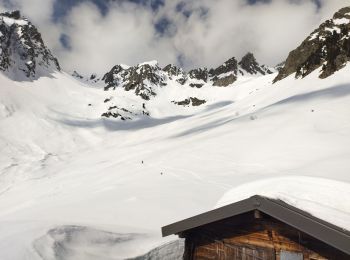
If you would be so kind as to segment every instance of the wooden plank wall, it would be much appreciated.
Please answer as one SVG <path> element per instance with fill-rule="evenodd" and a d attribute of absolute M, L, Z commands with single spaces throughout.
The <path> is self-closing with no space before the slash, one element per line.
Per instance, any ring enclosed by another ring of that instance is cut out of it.
<path fill-rule="evenodd" d="M 254 215 L 251 213 L 207 225 L 203 227 L 193 230 L 189 233 L 185 234 L 186 240 L 184 260 L 204 260 L 209 259 L 228 260 L 280 260 L 280 254 L 281 250 L 303 254 L 304 260 L 319 260 L 332 259 L 349 260 L 350 257 L 339 251 L 287 225 L 268 216 L 264 215 L 260 218 L 254 218 Z"/>

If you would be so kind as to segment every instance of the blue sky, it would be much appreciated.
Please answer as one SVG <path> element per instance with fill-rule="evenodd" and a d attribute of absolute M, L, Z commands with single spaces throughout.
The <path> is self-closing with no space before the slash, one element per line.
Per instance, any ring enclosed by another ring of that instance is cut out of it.
<path fill-rule="evenodd" d="M 288 54 L 292 50 L 324 20 L 331 18 L 335 11 L 344 6 L 344 0 L 29 0 L 0 0 L 0 10 L 18 9 L 37 26 L 48 46 L 58 58 L 63 68 L 70 70 L 78 70 L 82 72 L 105 72 L 115 64 L 122 63 L 131 65 L 148 60 L 157 59 L 162 67 L 171 62 L 183 66 L 187 69 L 200 66 L 215 67 L 233 56 L 239 58 L 249 51 L 254 53 L 259 62 L 269 65 L 274 65 L 284 60 Z"/>

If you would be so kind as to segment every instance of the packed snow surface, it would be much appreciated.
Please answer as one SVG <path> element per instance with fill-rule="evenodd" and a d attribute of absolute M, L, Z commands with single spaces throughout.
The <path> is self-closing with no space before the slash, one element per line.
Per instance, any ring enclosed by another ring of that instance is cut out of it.
<path fill-rule="evenodd" d="M 337 181 L 331 179 L 299 176 L 282 177 L 267 179 L 240 185 L 227 192 L 219 201 L 215 207 L 219 207 L 245 199 L 255 195 L 259 195 L 274 199 L 278 199 L 307 212 L 319 218 L 334 224 L 347 230 L 350 230 L 350 183 Z"/>
<path fill-rule="evenodd" d="M 300 193 L 276 191 L 271 196 L 285 198 L 291 203 L 343 227 L 348 227 L 349 206 L 345 188 L 350 181 L 350 65 L 324 80 L 319 79 L 317 71 L 302 79 L 295 79 L 293 75 L 275 84 L 271 83 L 276 74 L 258 77 L 243 78 L 226 88 L 205 86 L 200 89 L 170 85 L 158 89 L 156 95 L 146 105 L 152 117 L 139 117 L 129 122 L 100 118 L 108 105 L 103 101 L 111 96 L 116 104 L 142 107 L 143 99 L 118 87 L 114 92 L 87 86 L 66 74 L 58 72 L 31 82 L 14 82 L 0 74 L 0 260 L 31 259 L 102 259 L 120 259 L 142 255 L 151 249 L 176 237 L 161 239 L 160 228 L 170 223 L 210 210 L 226 192 L 242 184 L 284 176 L 300 184 Z M 204 99 L 208 102 L 199 107 L 182 107 L 170 102 L 190 97 Z M 269 180 L 246 190 L 245 196 L 265 191 Z M 334 182 L 340 188 L 337 194 L 331 192 Z M 345 202 L 332 202 L 338 194 Z M 323 205 L 315 207 L 318 195 Z M 307 185 L 314 193 L 307 192 Z M 233 198 L 239 200 L 242 196 Z"/>

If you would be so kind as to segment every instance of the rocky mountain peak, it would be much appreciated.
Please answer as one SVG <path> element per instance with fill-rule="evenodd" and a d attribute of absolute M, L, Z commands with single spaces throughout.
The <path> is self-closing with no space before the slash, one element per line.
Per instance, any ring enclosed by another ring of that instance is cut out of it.
<path fill-rule="evenodd" d="M 156 61 L 149 62 L 141 63 L 135 66 L 130 67 L 123 65 L 118 65 L 114 66 L 111 70 L 104 75 L 102 79 L 106 84 L 105 90 L 109 90 L 110 88 L 123 87 L 127 91 L 134 90 L 136 95 L 141 97 L 146 100 L 149 100 L 151 96 L 155 96 L 154 88 L 158 86 L 164 86 L 166 78 L 162 69 L 161 69 Z"/>
<path fill-rule="evenodd" d="M 205 82 L 207 82 L 208 78 L 208 69 L 206 68 L 195 68 L 197 69 L 193 69 L 188 72 L 188 75 L 190 79 L 194 79 L 199 80 Z"/>
<path fill-rule="evenodd" d="M 238 66 L 236 65 L 238 64 L 236 59 L 237 58 L 233 57 L 231 58 L 223 63 L 223 64 L 216 68 L 209 71 L 211 77 L 219 76 L 220 75 L 226 73 L 232 72 L 235 74 L 237 74 L 237 70 Z"/>
<path fill-rule="evenodd" d="M 350 6 L 346 7 L 345 7 L 341 9 L 334 14 L 333 19 L 344 19 L 342 18 L 350 19 Z"/>
<path fill-rule="evenodd" d="M 4 17 L 12 18 L 17 20 L 21 19 L 21 14 L 19 10 L 14 10 L 16 11 L 9 12 L 5 12 L 1 14 L 0 15 Z"/>
<path fill-rule="evenodd" d="M 264 65 L 259 65 L 252 53 L 247 53 L 240 62 L 237 62 L 237 59 L 234 57 L 231 58 L 218 67 L 209 71 L 209 74 L 213 82 L 213 86 L 225 87 L 235 82 L 240 73 L 242 76 L 247 74 L 250 75 L 255 75 L 257 74 L 264 75 L 272 73 L 272 71 Z"/>
<path fill-rule="evenodd" d="M 163 68 L 163 71 L 167 73 L 169 77 L 179 76 L 180 75 L 184 73 L 182 69 L 172 64 L 169 64 Z"/>
<path fill-rule="evenodd" d="M 225 87 L 235 82 L 238 76 L 238 72 L 240 71 L 240 76 L 257 74 L 264 75 L 268 73 L 272 73 L 267 67 L 259 65 L 251 52 L 249 53 L 241 59 L 240 66 L 235 57 L 230 58 L 221 65 L 215 68 L 209 70 L 205 67 L 193 69 L 185 73 L 183 69 L 176 66 L 177 65 L 169 64 L 161 69 L 157 61 L 152 61 L 138 64 L 138 65 L 130 67 L 125 65 L 116 65 L 101 78 L 106 83 L 105 90 L 116 89 L 117 87 L 121 87 L 127 91 L 133 90 L 135 94 L 148 101 L 151 97 L 156 95 L 156 89 L 165 86 L 170 82 L 176 83 L 194 88 L 201 88 L 205 85 Z M 242 70 L 246 70 L 245 74 Z"/>
<path fill-rule="evenodd" d="M 259 73 L 263 75 L 270 74 L 273 72 L 266 67 L 267 66 L 262 65 L 262 66 L 257 62 L 255 57 L 254 56 L 251 52 L 248 52 L 247 54 L 243 56 L 241 60 L 238 64 L 239 64 L 240 68 L 244 70 L 250 74 L 257 74 Z"/>
<path fill-rule="evenodd" d="M 284 67 L 280 71 L 274 82 L 282 79 L 296 72 L 296 77 L 305 77 L 316 69 L 320 69 L 319 78 L 325 78 L 331 75 L 338 70 L 344 67 L 347 62 L 350 61 L 350 7 L 344 7 L 334 14 L 333 18 L 328 20 L 323 23 L 304 40 L 299 47 L 289 53 L 289 54 Z"/>
<path fill-rule="evenodd" d="M 35 26 L 28 20 L 22 17 L 19 11 L 0 13 L 0 69 L 11 78 L 17 80 L 22 80 L 35 79 L 43 75 L 46 75 L 55 70 L 60 70 L 59 64 L 56 58 L 52 54 L 50 50 L 46 47 L 40 34 Z"/>

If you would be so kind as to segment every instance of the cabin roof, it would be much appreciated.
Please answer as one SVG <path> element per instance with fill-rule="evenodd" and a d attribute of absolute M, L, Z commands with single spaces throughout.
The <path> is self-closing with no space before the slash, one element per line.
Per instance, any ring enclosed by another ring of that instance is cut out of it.
<path fill-rule="evenodd" d="M 247 199 L 218 208 L 178 222 L 162 227 L 162 237 L 174 234 L 180 234 L 186 231 L 211 223 L 232 217 L 252 211 L 258 210 L 272 217 L 297 229 L 348 254 L 350 254 L 350 232 L 316 217 L 306 212 L 292 206 L 282 201 L 261 196 L 256 195 Z"/>

